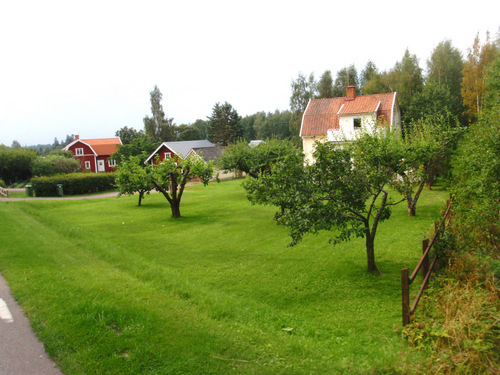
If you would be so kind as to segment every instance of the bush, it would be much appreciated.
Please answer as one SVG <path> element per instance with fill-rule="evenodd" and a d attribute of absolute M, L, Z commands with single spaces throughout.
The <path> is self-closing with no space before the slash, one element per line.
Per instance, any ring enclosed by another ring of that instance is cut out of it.
<path fill-rule="evenodd" d="M 78 172 L 80 168 L 80 164 L 77 160 L 73 158 L 69 158 L 62 154 L 52 154 L 45 157 L 41 156 L 37 157 L 34 161 L 31 167 L 31 171 L 33 176 L 48 176 L 65 173 L 73 173 Z"/>
<path fill-rule="evenodd" d="M 0 178 L 9 184 L 11 184 L 17 181 L 31 178 L 31 172 L 30 167 L 33 161 L 37 156 L 36 152 L 32 150 L 20 148 L 10 148 L 6 146 L 0 145 Z"/>
<path fill-rule="evenodd" d="M 6 188 L 6 186 L 5 182 L 1 179 L 0 180 L 0 187 L 5 188 Z"/>
<path fill-rule="evenodd" d="M 64 193 L 66 195 L 89 194 L 114 189 L 115 187 L 115 173 L 101 173 L 97 174 L 83 173 L 73 173 L 71 174 L 61 174 L 53 176 L 40 177 L 36 177 L 31 180 L 34 191 L 37 197 L 52 196 L 57 196 L 57 184 L 62 184 Z"/>

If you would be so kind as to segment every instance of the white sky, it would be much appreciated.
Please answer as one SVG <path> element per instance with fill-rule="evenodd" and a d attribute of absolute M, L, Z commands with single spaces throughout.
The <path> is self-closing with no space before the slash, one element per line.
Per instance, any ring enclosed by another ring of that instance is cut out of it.
<path fill-rule="evenodd" d="M 335 78 L 337 70 L 354 63 L 359 73 L 370 59 L 381 70 L 389 70 L 403 55 L 406 48 L 418 56 L 423 69 L 433 49 L 441 41 L 448 39 L 465 55 L 478 31 L 483 42 L 488 29 L 494 37 L 500 26 L 500 2 L 495 0 L 456 1 L 328 1 L 317 0 L 187 1 L 152 1 L 0 0 L 0 144 L 10 145 L 14 139 L 25 145 L 52 143 L 56 136 L 60 141 L 68 134 L 79 134 L 83 138 L 111 137 L 123 126 L 143 129 L 143 117 L 150 114 L 150 93 L 156 83 L 163 94 L 163 105 L 166 115 L 174 118 L 175 124 L 190 123 L 209 116 L 215 103 L 227 101 L 243 116 L 258 112 L 289 109 L 290 85 L 300 72 L 307 74 L 314 72 L 317 78 L 328 68 Z"/>

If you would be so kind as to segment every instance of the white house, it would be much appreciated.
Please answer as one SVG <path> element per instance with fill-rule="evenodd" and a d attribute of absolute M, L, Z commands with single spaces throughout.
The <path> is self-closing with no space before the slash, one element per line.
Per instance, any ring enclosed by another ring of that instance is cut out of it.
<path fill-rule="evenodd" d="M 355 86 L 348 86 L 346 96 L 342 97 L 310 100 L 303 116 L 300 134 L 303 142 L 303 146 L 306 162 L 313 162 L 314 145 L 317 140 L 337 142 L 341 139 L 348 140 L 355 140 L 357 131 L 373 129 L 376 124 L 390 128 L 401 128 L 401 117 L 396 92 L 390 93 L 356 96 Z"/>

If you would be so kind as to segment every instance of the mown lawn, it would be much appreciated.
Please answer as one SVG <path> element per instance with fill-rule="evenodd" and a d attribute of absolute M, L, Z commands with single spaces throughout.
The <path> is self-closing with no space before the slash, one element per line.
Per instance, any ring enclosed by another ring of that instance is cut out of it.
<path fill-rule="evenodd" d="M 447 197 L 445 191 L 428 191 L 424 193 L 414 218 L 407 217 L 405 203 L 396 207 L 390 220 L 379 227 L 376 243 L 376 259 L 383 274 L 376 276 L 367 273 L 363 239 L 357 239 L 334 247 L 328 243 L 329 233 L 306 237 L 302 243 L 290 249 L 287 230 L 273 223 L 274 208 L 249 205 L 239 180 L 188 188 L 181 205 L 182 219 L 172 219 L 165 197 L 157 194 L 147 196 L 140 208 L 135 197 L 108 198 L 95 200 L 0 202 L 0 271 L 8 281 L 17 300 L 21 303 L 50 355 L 66 374 L 226 374 L 276 374 L 395 373 L 405 361 L 418 360 L 418 354 L 406 347 L 399 333 L 394 332 L 401 324 L 400 268 L 415 265 L 421 253 L 421 240 L 432 225 Z"/>

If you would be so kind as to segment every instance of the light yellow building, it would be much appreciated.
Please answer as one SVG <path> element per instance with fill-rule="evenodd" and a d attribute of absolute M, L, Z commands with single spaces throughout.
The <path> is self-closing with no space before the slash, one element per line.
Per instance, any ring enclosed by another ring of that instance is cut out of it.
<path fill-rule="evenodd" d="M 306 162 L 310 163 L 314 161 L 313 156 L 315 141 L 322 141 L 339 142 L 347 140 L 355 140 L 357 132 L 373 129 L 377 123 L 390 129 L 401 128 L 401 117 L 396 92 L 391 93 L 356 96 L 355 86 L 347 86 L 347 93 L 345 97 L 318 99 L 311 99 L 304 113 L 300 133 L 303 143 L 303 148 Z"/>

